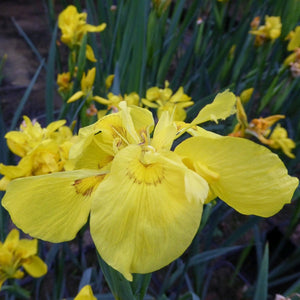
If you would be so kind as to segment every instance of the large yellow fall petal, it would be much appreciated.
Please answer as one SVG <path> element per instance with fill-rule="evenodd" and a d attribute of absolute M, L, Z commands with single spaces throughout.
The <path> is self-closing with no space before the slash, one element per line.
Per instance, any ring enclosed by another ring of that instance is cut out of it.
<path fill-rule="evenodd" d="M 101 257 L 110 265 L 123 274 L 126 279 L 132 280 L 132 273 L 148 273 L 163 267 L 181 255 L 189 245 L 197 231 L 202 213 L 202 204 L 207 195 L 208 185 L 200 176 L 189 170 L 180 162 L 180 158 L 172 152 L 164 156 L 160 154 L 146 151 L 137 145 L 131 145 L 118 152 L 112 164 L 111 174 L 99 185 L 92 202 L 90 226 L 93 239 Z"/>
<path fill-rule="evenodd" d="M 266 148 L 248 140 L 231 137 L 212 138 L 199 136 L 190 138 L 181 143 L 175 150 L 176 153 L 193 162 L 194 166 L 209 183 L 214 194 L 218 196 L 229 205 L 238 211 L 244 214 L 253 214 L 264 217 L 269 217 L 276 213 L 282 208 L 284 204 L 289 203 L 298 184 L 298 179 L 294 177 L 289 176 L 283 163 L 278 156 Z M 212 176 L 214 173 L 219 175 Z"/>
<path fill-rule="evenodd" d="M 212 103 L 207 105 L 198 113 L 197 117 L 193 120 L 191 124 L 195 125 L 209 121 L 213 121 L 217 123 L 219 119 L 225 120 L 223 119 L 225 119 L 234 113 L 235 113 L 235 109 L 236 97 L 233 93 L 228 91 L 224 91 L 224 92 L 217 94 L 217 95 Z"/>
<path fill-rule="evenodd" d="M 6 193 L 2 201 L 2 205 L 7 209 L 15 225 L 20 228 L 26 233 L 38 238 L 52 242 L 60 242 L 73 239 L 82 226 L 86 223 L 90 210 L 91 199 L 96 188 L 102 179 L 104 175 L 99 174 L 99 171 L 87 170 L 77 170 L 79 171 L 61 172 L 40 176 L 28 177 L 14 180 L 8 185 Z"/>

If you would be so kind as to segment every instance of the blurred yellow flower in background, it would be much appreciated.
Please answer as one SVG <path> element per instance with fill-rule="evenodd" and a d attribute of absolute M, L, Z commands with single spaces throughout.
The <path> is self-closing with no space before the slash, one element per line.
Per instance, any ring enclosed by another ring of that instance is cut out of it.
<path fill-rule="evenodd" d="M 108 108 L 108 110 L 113 110 L 111 111 L 116 112 L 120 110 L 119 104 L 123 101 L 127 101 L 125 102 L 129 105 L 134 105 L 138 106 L 139 105 L 139 101 L 140 99 L 138 94 L 134 92 L 131 93 L 127 95 L 126 93 L 124 96 L 118 95 L 116 95 L 112 93 L 108 93 L 107 97 L 108 99 L 103 98 L 101 97 L 97 97 L 95 100 L 99 103 L 107 106 Z"/>
<path fill-rule="evenodd" d="M 10 278 L 20 279 L 24 277 L 24 273 L 22 270 L 23 267 L 27 273 L 31 276 L 37 278 L 42 276 L 47 273 L 47 265 L 37 256 L 38 244 L 36 239 L 31 240 L 27 239 L 19 239 L 19 232 L 17 229 L 13 229 L 8 235 L 3 243 L 0 242 L 0 289 L 5 281 Z"/>
<path fill-rule="evenodd" d="M 62 93 L 66 93 L 73 89 L 73 82 L 71 80 L 71 76 L 70 72 L 63 72 L 65 73 L 58 74 L 57 77 L 57 84 L 59 88 L 58 87 L 58 92 Z"/>
<path fill-rule="evenodd" d="M 289 39 L 289 43 L 286 50 L 291 51 L 295 50 L 300 47 L 300 26 L 297 26 L 294 31 L 289 32 L 288 36 L 286 38 L 288 41 Z"/>
<path fill-rule="evenodd" d="M 68 99 L 67 103 L 71 103 L 76 101 L 80 99 L 81 98 L 85 97 L 87 102 L 88 103 L 93 100 L 96 100 L 101 97 L 95 96 L 93 94 L 93 87 L 95 79 L 96 72 L 96 68 L 95 67 L 89 70 L 88 71 L 86 75 L 84 72 L 81 81 L 81 90 L 77 92 Z"/>
<path fill-rule="evenodd" d="M 239 97 L 240 97 L 242 103 L 248 103 L 251 98 L 254 91 L 254 88 L 250 88 L 243 90 L 240 95 Z"/>
<path fill-rule="evenodd" d="M 13 153 L 21 158 L 17 166 L 7 166 L 1 163 L 0 164 L 0 174 L 5 175 L 0 181 L 0 190 L 5 190 L 8 183 L 13 179 L 26 176 L 38 175 L 61 171 L 65 168 L 68 160 L 69 150 L 75 139 L 69 127 L 63 126 L 66 122 L 65 120 L 61 120 L 50 123 L 46 128 L 42 128 L 40 124 L 36 121 L 31 121 L 27 116 L 23 116 L 24 120 L 20 127 L 20 131 L 10 131 L 5 136 L 9 148 Z"/>
<path fill-rule="evenodd" d="M 276 39 L 281 35 L 281 30 L 282 26 L 280 17 L 272 16 L 265 16 L 265 24 L 260 26 L 257 28 L 255 28 L 256 24 L 257 23 L 252 21 L 251 25 L 254 29 L 249 32 L 254 35 L 255 35 L 255 44 L 256 46 L 260 46 L 268 40 L 274 41 Z M 259 19 L 254 19 L 257 20 Z"/>
<path fill-rule="evenodd" d="M 167 80 L 165 83 L 165 88 L 161 89 L 157 87 L 152 87 L 148 89 L 146 93 L 146 97 L 142 99 L 142 103 L 149 108 L 155 108 L 157 111 L 157 115 L 159 119 L 164 111 L 168 111 L 175 121 L 183 121 L 186 117 L 186 113 L 185 108 L 193 105 L 194 103 L 188 95 L 184 94 L 183 87 L 180 87 L 174 95 L 173 92 L 169 87 L 169 83 Z"/>
<path fill-rule="evenodd" d="M 292 139 L 288 138 L 288 134 L 286 129 L 280 126 L 282 125 L 278 124 L 277 124 L 275 128 L 271 134 L 269 138 L 269 146 L 275 149 L 281 149 L 287 156 L 291 158 L 295 158 L 295 155 L 291 152 L 296 146 L 295 142 Z"/>
<path fill-rule="evenodd" d="M 91 25 L 86 23 L 87 15 L 86 13 L 78 13 L 77 9 L 74 5 L 70 5 L 59 14 L 58 21 L 58 26 L 61 30 L 62 34 L 61 37 L 61 41 L 65 44 L 71 49 L 77 46 L 80 46 L 84 35 L 90 32 L 99 32 L 103 31 L 106 27 L 105 22 L 97 26 Z M 86 58 L 93 62 L 96 62 L 96 59 L 93 50 L 91 46 L 87 44 L 86 47 Z"/>
<path fill-rule="evenodd" d="M 286 38 L 289 42 L 287 49 L 289 51 L 293 51 L 284 61 L 284 66 L 289 66 L 293 77 L 298 78 L 296 77 L 300 77 L 300 26 L 297 26 L 294 31 L 291 31 Z"/>
<path fill-rule="evenodd" d="M 59 14 L 58 21 L 58 25 L 62 32 L 61 41 L 67 45 L 72 48 L 76 45 L 80 45 L 83 37 L 87 32 L 100 32 L 104 30 L 107 24 L 103 23 L 97 26 L 94 26 L 86 23 L 87 15 L 86 13 L 78 13 L 77 9 L 74 5 L 70 5 Z"/>
<path fill-rule="evenodd" d="M 111 87 L 115 76 L 116 75 L 112 74 L 108 76 L 107 77 L 105 81 L 105 86 L 107 90 Z"/>

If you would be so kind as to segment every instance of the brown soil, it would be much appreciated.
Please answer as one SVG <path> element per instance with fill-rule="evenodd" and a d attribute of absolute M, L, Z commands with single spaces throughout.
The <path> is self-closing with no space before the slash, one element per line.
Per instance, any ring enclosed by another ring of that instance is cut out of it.
<path fill-rule="evenodd" d="M 41 57 L 47 59 L 48 51 L 51 39 L 50 28 L 48 21 L 46 9 L 43 1 L 27 0 L 17 0 L 13 1 L 7 0 L 0 0 L 0 59 L 5 53 L 8 57 L 4 66 L 4 77 L 0 89 L 0 100 L 6 124 L 9 124 L 18 105 L 27 87 L 31 81 L 40 63 L 39 60 L 23 37 L 19 34 L 16 24 L 20 26 L 40 53 Z M 45 69 L 43 69 L 40 74 L 26 104 L 22 113 L 27 115 L 31 118 L 36 117 L 42 117 L 45 111 Z M 56 96 L 58 102 L 58 96 Z"/>

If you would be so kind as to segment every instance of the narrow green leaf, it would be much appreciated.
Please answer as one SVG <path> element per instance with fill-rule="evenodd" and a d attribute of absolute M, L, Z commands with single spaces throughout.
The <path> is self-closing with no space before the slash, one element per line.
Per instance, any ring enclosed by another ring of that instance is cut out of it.
<path fill-rule="evenodd" d="M 262 261 L 260 267 L 257 279 L 256 287 L 254 296 L 253 300 L 267 300 L 268 292 L 268 278 L 269 258 L 269 248 L 268 244 L 266 244 L 264 253 Z"/>
<path fill-rule="evenodd" d="M 208 261 L 216 258 L 220 256 L 228 254 L 228 253 L 236 251 L 241 249 L 243 247 L 239 246 L 234 246 L 230 247 L 227 247 L 211 250 L 206 251 L 196 255 L 192 257 L 188 263 L 188 267 L 194 266 L 198 264 L 201 264 Z"/>
<path fill-rule="evenodd" d="M 112 293 L 113 293 L 116 299 L 123 300 L 131 299 L 134 300 L 136 299 L 133 293 L 130 283 L 124 278 L 122 274 L 112 268 L 98 255 L 97 254 L 99 264 Z"/>
<path fill-rule="evenodd" d="M 15 129 L 25 104 L 26 104 L 27 101 L 32 90 L 37 79 L 44 64 L 44 59 L 40 64 L 33 77 L 24 94 L 14 114 L 9 131 L 11 131 Z"/>
<path fill-rule="evenodd" d="M 91 268 L 87 268 L 84 272 L 81 278 L 78 290 L 78 292 L 86 285 L 90 284 L 92 275 L 93 268 L 89 267 Z"/>
<path fill-rule="evenodd" d="M 45 96 L 46 104 L 46 120 L 48 124 L 52 122 L 54 119 L 54 98 L 55 76 L 55 67 L 56 53 L 56 49 L 57 27 L 57 23 L 53 31 L 52 36 L 49 52 L 47 64 L 46 85 L 46 92 Z"/>
<path fill-rule="evenodd" d="M 21 26 L 17 23 L 14 17 L 11 18 L 11 19 L 19 34 L 24 38 L 25 42 L 29 45 L 30 49 L 31 49 L 38 59 L 40 63 L 43 61 L 44 61 L 44 59 L 40 54 L 38 50 L 33 43 L 26 33 L 24 31 Z"/>

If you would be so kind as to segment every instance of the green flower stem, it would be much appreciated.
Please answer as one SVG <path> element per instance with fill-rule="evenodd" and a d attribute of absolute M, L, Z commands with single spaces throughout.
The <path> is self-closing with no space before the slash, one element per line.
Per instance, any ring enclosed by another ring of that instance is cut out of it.
<path fill-rule="evenodd" d="M 120 273 L 108 265 L 98 254 L 98 261 L 100 265 L 101 269 L 108 284 L 112 293 L 117 300 L 126 300 L 130 299 L 135 300 L 143 300 L 148 288 L 151 278 L 151 274 L 134 274 L 132 282 L 127 281 Z"/>

